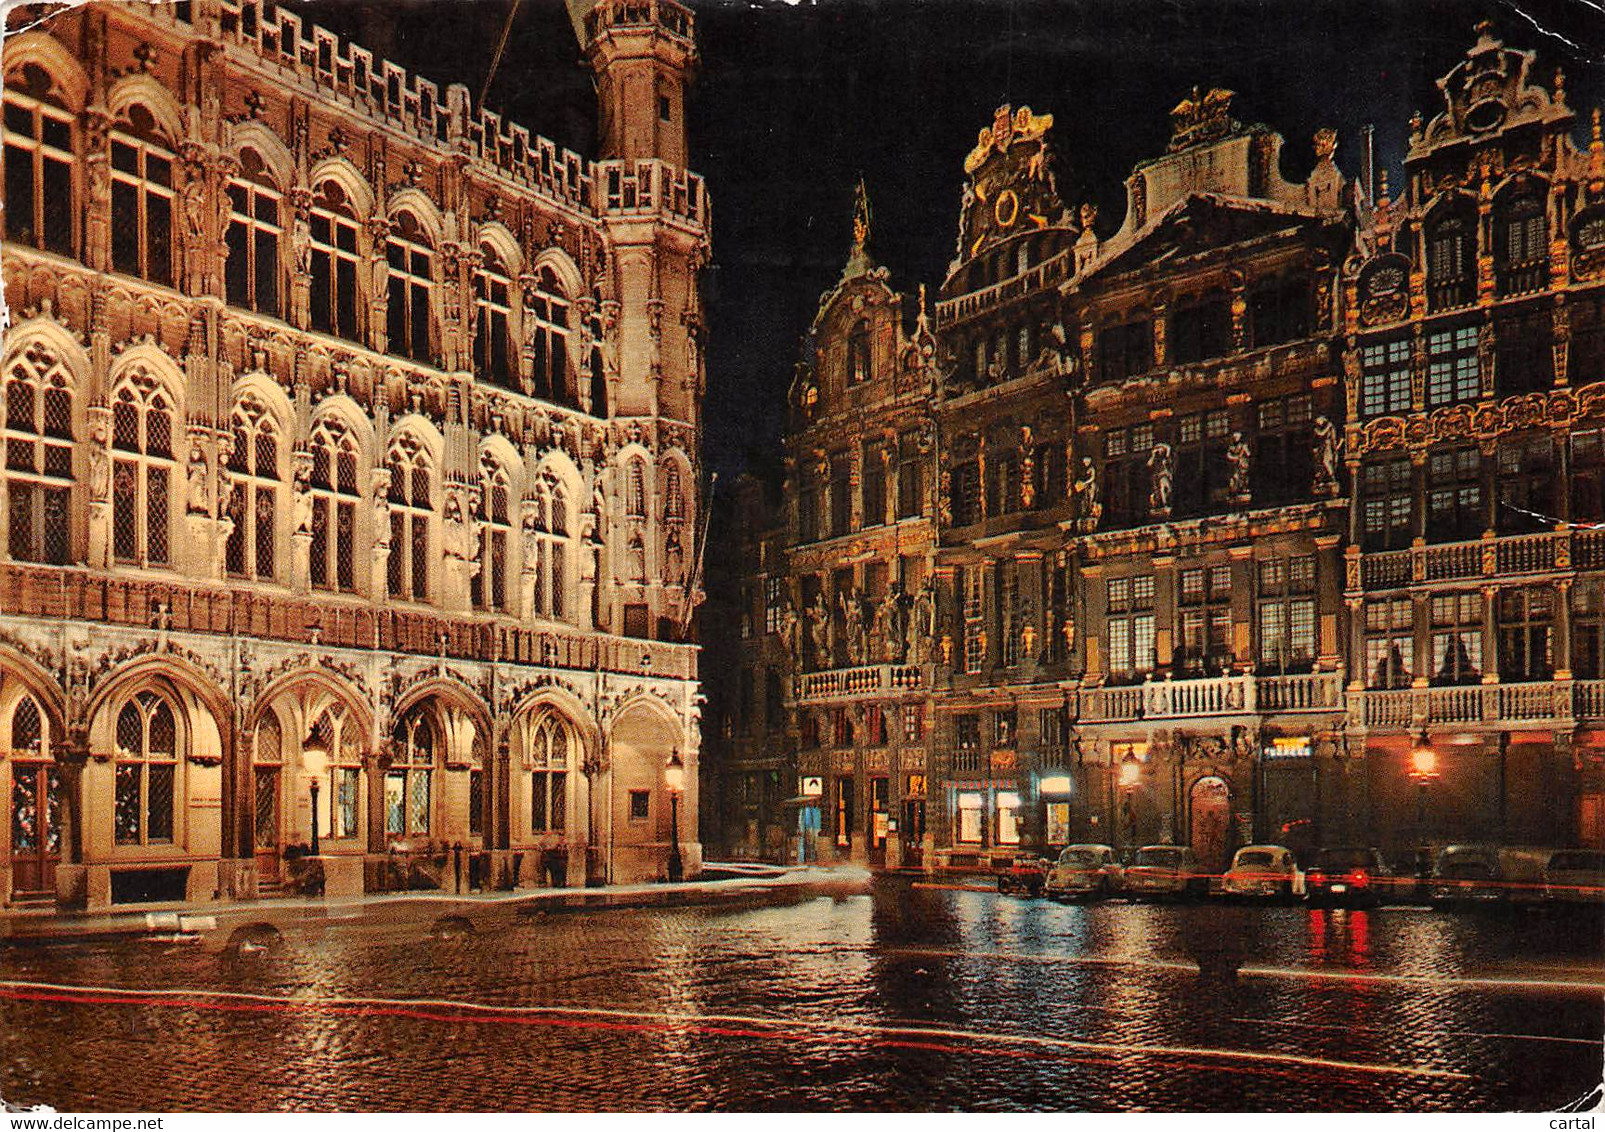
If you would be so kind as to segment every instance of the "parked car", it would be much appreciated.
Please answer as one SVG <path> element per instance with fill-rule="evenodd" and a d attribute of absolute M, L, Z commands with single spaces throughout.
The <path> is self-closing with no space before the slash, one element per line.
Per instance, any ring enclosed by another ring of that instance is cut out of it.
<path fill-rule="evenodd" d="M 1605 852 L 1586 849 L 1567 849 L 1554 851 L 1542 873 L 1543 889 L 1545 900 L 1558 905 L 1581 905 L 1605 909 Z"/>
<path fill-rule="evenodd" d="M 997 867 L 996 876 L 997 888 L 1000 893 L 1022 893 L 1032 896 L 1038 896 L 1042 894 L 1050 863 L 1044 858 L 1034 855 L 1017 855 L 1006 864 Z"/>
<path fill-rule="evenodd" d="M 1107 896 L 1124 888 L 1124 871 L 1112 847 L 1100 844 L 1077 844 L 1064 848 L 1046 879 L 1045 892 L 1050 898 L 1061 899 L 1080 897 Z"/>
<path fill-rule="evenodd" d="M 1313 905 L 1378 906 L 1385 898 L 1394 895 L 1396 879 L 1377 849 L 1358 847 L 1323 848 L 1318 854 L 1314 865 L 1305 876 L 1306 899 Z"/>
<path fill-rule="evenodd" d="M 1229 868 L 1222 878 L 1221 892 L 1229 899 L 1275 899 L 1290 900 L 1302 894 L 1302 879 L 1294 853 L 1283 845 L 1266 844 L 1245 846 L 1237 851 Z"/>
<path fill-rule="evenodd" d="M 1208 877 L 1200 872 L 1196 855 L 1190 847 L 1171 845 L 1151 845 L 1138 849 L 1125 873 L 1125 885 L 1128 896 L 1135 900 L 1167 897 L 1199 897 L 1208 893 Z"/>
<path fill-rule="evenodd" d="M 1438 854 L 1428 888 L 1429 901 L 1437 908 L 1485 905 L 1534 905 L 1542 900 L 1544 890 L 1543 871 L 1556 851 L 1546 848 L 1512 847 L 1468 844 L 1446 846 Z"/>

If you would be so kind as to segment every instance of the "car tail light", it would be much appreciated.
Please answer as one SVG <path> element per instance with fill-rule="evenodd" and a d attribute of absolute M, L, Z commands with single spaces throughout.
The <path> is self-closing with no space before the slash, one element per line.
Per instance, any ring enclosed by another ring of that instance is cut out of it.
<path fill-rule="evenodd" d="M 1307 883 L 1319 885 L 1325 883 L 1326 879 L 1324 872 L 1317 870 L 1310 870 L 1306 876 Z"/>
<path fill-rule="evenodd" d="M 1346 879 L 1347 882 L 1357 887 L 1363 887 L 1367 885 L 1369 881 L 1368 873 L 1364 870 L 1356 869 L 1347 874 Z"/>

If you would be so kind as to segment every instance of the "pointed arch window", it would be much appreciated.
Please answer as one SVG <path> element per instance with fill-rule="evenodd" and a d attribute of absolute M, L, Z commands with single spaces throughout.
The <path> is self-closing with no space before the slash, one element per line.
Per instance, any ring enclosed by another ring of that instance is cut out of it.
<path fill-rule="evenodd" d="M 325 827 L 330 838 L 342 840 L 360 837 L 360 790 L 362 757 L 364 748 L 363 735 L 356 721 L 343 705 L 333 704 L 320 713 L 311 730 L 310 739 L 312 744 L 329 753 L 328 820 Z"/>
<path fill-rule="evenodd" d="M 170 287 L 174 280 L 173 208 L 174 204 L 174 155 L 147 107 L 135 104 L 119 122 L 111 137 L 112 219 L 112 261 L 114 270 Z"/>
<path fill-rule="evenodd" d="M 626 513 L 630 518 L 646 518 L 645 463 L 637 458 L 629 461 L 626 468 Z"/>
<path fill-rule="evenodd" d="M 598 293 L 596 305 L 597 313 L 593 314 L 590 323 L 590 338 L 592 343 L 589 360 L 590 400 L 590 412 L 592 416 L 604 418 L 608 416 L 607 403 L 608 399 L 605 367 L 602 345 L 604 338 L 604 324 L 600 313 L 601 301 Z"/>
<path fill-rule="evenodd" d="M 427 599 L 429 591 L 429 563 L 430 525 L 433 509 L 432 468 L 427 450 L 409 433 L 401 436 L 391 447 L 387 460 L 390 473 L 389 490 L 391 541 L 388 563 L 388 589 L 392 597 L 422 601 Z"/>
<path fill-rule="evenodd" d="M 4 167 L 5 207 L 0 218 L 8 240 L 67 256 L 72 255 L 74 202 L 72 167 L 74 160 L 73 117 L 65 108 L 47 71 L 31 62 L 21 67 L 20 82 L 4 91 Z"/>
<path fill-rule="evenodd" d="M 357 444 L 349 429 L 339 420 L 328 416 L 314 427 L 309 445 L 312 457 L 310 484 L 312 498 L 310 580 L 314 588 L 344 592 L 355 592 L 355 540 L 356 509 L 361 497 L 357 482 L 358 454 Z"/>
<path fill-rule="evenodd" d="M 506 608 L 506 581 L 508 570 L 508 550 L 511 538 L 509 477 L 504 467 L 487 454 L 482 456 L 480 467 L 480 492 L 477 517 L 480 523 L 479 571 L 471 581 L 473 603 L 476 608 L 500 611 Z"/>
<path fill-rule="evenodd" d="M 388 341 L 390 353 L 421 362 L 434 362 L 435 356 L 432 345 L 431 322 L 431 307 L 434 284 L 434 250 L 429 236 L 413 213 L 403 210 L 396 216 L 387 245 L 388 279 Z"/>
<path fill-rule="evenodd" d="M 532 565 L 535 578 L 534 609 L 536 615 L 557 620 L 565 620 L 568 614 L 566 583 L 569 531 L 568 502 L 561 483 L 549 474 L 540 478 L 533 493 L 534 529 L 532 541 L 536 559 Z"/>
<path fill-rule="evenodd" d="M 277 849 L 280 844 L 280 794 L 282 781 L 283 735 L 277 714 L 269 709 L 258 726 L 254 746 L 253 784 L 253 820 L 254 844 L 257 849 Z"/>
<path fill-rule="evenodd" d="M 572 400 L 568 371 L 569 301 L 554 272 L 546 266 L 537 275 L 535 288 L 525 309 L 531 335 L 533 362 L 533 396 L 570 405 Z"/>
<path fill-rule="evenodd" d="M 228 188 L 230 203 L 225 276 L 227 300 L 230 304 L 273 316 L 281 316 L 279 273 L 280 265 L 279 249 L 283 231 L 281 218 L 282 196 L 259 155 L 251 148 L 242 153 L 241 173 L 231 181 Z"/>
<path fill-rule="evenodd" d="M 679 468 L 673 462 L 664 466 L 664 520 L 671 523 L 683 521 L 685 516 L 685 502 Z"/>
<path fill-rule="evenodd" d="M 272 581 L 276 573 L 276 520 L 281 479 L 279 435 L 272 416 L 258 399 L 248 396 L 237 405 L 232 416 L 233 447 L 230 453 L 226 515 L 234 523 L 226 544 L 225 563 L 230 576 Z"/>
<path fill-rule="evenodd" d="M 13 710 L 9 752 L 12 760 L 11 813 L 11 849 L 13 864 L 13 886 L 19 890 L 43 886 L 22 878 L 24 869 L 34 870 L 41 855 L 54 856 L 60 853 L 62 824 L 60 810 L 62 793 L 59 769 L 52 762 L 48 721 L 32 696 L 24 695 Z"/>
<path fill-rule="evenodd" d="M 6 511 L 9 555 L 15 560 L 62 565 L 70 560 L 73 425 L 71 383 L 65 368 L 41 343 L 34 343 L 15 358 L 5 376 L 3 431 L 5 450 Z"/>
<path fill-rule="evenodd" d="M 392 733 L 392 760 L 385 776 L 384 805 L 387 837 L 394 838 L 429 834 L 431 825 L 433 776 L 436 758 L 437 735 L 433 720 L 427 710 L 421 705 L 410 710 L 397 721 Z"/>
<path fill-rule="evenodd" d="M 566 804 L 567 772 L 573 761 L 574 731 L 561 716 L 551 711 L 542 711 L 536 716 L 529 733 L 529 763 L 531 784 L 531 833 L 562 833 L 566 826 Z"/>
<path fill-rule="evenodd" d="M 178 756 L 178 738 L 174 710 L 165 698 L 153 692 L 140 692 L 124 704 L 117 717 L 115 733 L 114 820 L 115 841 L 120 845 L 142 845 L 171 843 L 174 839 L 175 792 Z"/>
<path fill-rule="evenodd" d="M 356 340 L 358 323 L 357 220 L 352 205 L 343 189 L 335 181 L 327 180 L 320 185 L 313 199 L 310 214 L 311 321 L 313 329 L 347 339 Z"/>
<path fill-rule="evenodd" d="M 166 566 L 170 561 L 170 486 L 173 474 L 172 441 L 174 407 L 163 387 L 147 374 L 139 373 L 122 382 L 113 398 L 113 555 L 117 563 Z"/>
<path fill-rule="evenodd" d="M 477 377 L 510 388 L 515 384 L 509 356 L 510 328 L 510 279 L 502 260 L 491 245 L 485 243 L 481 247 L 482 261 L 474 276 L 476 312 L 474 348 L 474 366 Z"/>

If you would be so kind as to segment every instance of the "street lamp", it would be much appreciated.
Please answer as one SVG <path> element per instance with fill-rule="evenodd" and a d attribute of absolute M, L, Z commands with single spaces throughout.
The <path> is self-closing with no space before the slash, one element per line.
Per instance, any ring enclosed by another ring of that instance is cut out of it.
<path fill-rule="evenodd" d="M 1426 812 L 1428 788 L 1430 783 L 1439 777 L 1437 754 L 1431 743 L 1427 730 L 1423 727 L 1410 752 L 1410 777 L 1417 783 L 1416 823 L 1420 845 L 1417 856 L 1417 876 L 1425 877 L 1429 871 L 1428 850 L 1426 843 Z"/>
<path fill-rule="evenodd" d="M 676 749 L 671 755 L 664 772 L 665 784 L 670 794 L 671 810 L 671 847 L 667 865 L 668 879 L 671 883 L 678 882 L 683 879 L 683 864 L 680 849 L 678 833 L 678 806 L 680 795 L 684 788 L 685 780 L 684 765 Z"/>
<path fill-rule="evenodd" d="M 1140 781 L 1141 762 L 1134 753 L 1128 752 L 1120 762 L 1119 781 L 1123 797 L 1123 812 L 1126 828 L 1126 841 L 1129 846 L 1134 845 L 1136 839 L 1135 816 L 1132 796 Z"/>
<path fill-rule="evenodd" d="M 330 753 L 321 740 L 314 734 L 307 737 L 302 746 L 302 763 L 307 779 L 310 794 L 311 826 L 311 855 L 319 855 L 320 838 L 319 795 L 322 777 L 326 771 Z"/>

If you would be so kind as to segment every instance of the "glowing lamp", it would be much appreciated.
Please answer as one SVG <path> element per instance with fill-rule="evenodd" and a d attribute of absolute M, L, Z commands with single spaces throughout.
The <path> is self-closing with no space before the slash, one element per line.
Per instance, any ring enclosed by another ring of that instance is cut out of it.
<path fill-rule="evenodd" d="M 1120 766 L 1119 783 L 1124 788 L 1133 788 L 1137 786 L 1140 778 L 1141 766 L 1140 761 L 1132 754 L 1128 754 L 1122 761 Z"/>
<path fill-rule="evenodd" d="M 1411 774 L 1413 778 L 1422 779 L 1438 777 L 1437 754 L 1430 742 L 1427 732 L 1424 728 L 1411 751 Z"/>
<path fill-rule="evenodd" d="M 684 764 L 676 751 L 671 756 L 666 766 L 664 774 L 665 784 L 672 793 L 678 794 L 683 791 L 685 783 L 685 773 Z"/>

